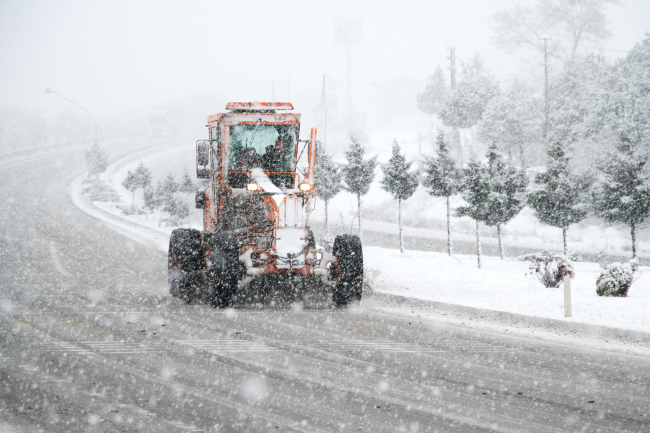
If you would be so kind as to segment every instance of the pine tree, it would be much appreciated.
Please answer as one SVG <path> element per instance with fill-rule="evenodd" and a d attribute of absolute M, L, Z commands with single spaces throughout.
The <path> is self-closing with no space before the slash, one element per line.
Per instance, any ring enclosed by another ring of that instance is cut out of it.
<path fill-rule="evenodd" d="M 144 205 L 145 209 L 153 213 L 155 208 L 159 206 L 158 198 L 156 196 L 154 189 L 150 186 L 146 187 L 143 192 L 143 197 Z"/>
<path fill-rule="evenodd" d="M 151 185 L 151 177 L 152 179 L 151 171 L 145 167 L 141 160 L 140 163 L 136 169 L 135 174 L 137 180 L 138 188 L 145 189 Z"/>
<path fill-rule="evenodd" d="M 132 199 L 134 212 L 136 215 L 138 214 L 135 199 L 134 193 L 140 186 L 138 177 L 136 173 L 128 169 L 127 175 L 121 185 L 130 192 L 132 193 Z"/>
<path fill-rule="evenodd" d="M 95 175 L 97 180 L 99 175 L 107 169 L 108 165 L 108 156 L 104 150 L 95 142 L 90 149 L 85 149 L 85 157 L 86 163 L 88 167 L 88 172 L 89 176 Z"/>
<path fill-rule="evenodd" d="M 444 106 L 444 102 L 448 95 L 449 91 L 445 83 L 445 78 L 442 68 L 438 65 L 433 75 L 430 76 L 426 84 L 425 90 L 417 95 L 417 108 L 429 115 L 432 131 L 432 138 L 433 136 L 433 114 L 438 115 L 442 110 Z"/>
<path fill-rule="evenodd" d="M 448 254 L 451 256 L 452 252 L 452 246 L 450 234 L 450 196 L 457 194 L 460 190 L 460 172 L 455 163 L 449 154 L 449 144 L 444 139 L 444 134 L 442 130 L 439 130 L 437 140 L 438 150 L 436 159 L 427 156 L 425 166 L 425 176 L 423 180 L 423 185 L 428 188 L 429 195 L 437 197 L 445 197 L 447 213 Z"/>
<path fill-rule="evenodd" d="M 488 74 L 483 65 L 483 59 L 477 54 L 471 63 L 463 64 L 463 77 L 459 84 L 452 90 L 449 96 L 445 100 L 444 106 L 439 113 L 439 116 L 445 125 L 457 128 L 469 128 L 477 124 L 481 119 L 484 111 L 490 101 L 499 91 L 498 83 Z"/>
<path fill-rule="evenodd" d="M 315 176 L 315 188 L 317 195 L 323 199 L 325 208 L 325 223 L 326 237 L 329 241 L 330 235 L 328 217 L 328 205 L 330 200 L 339 193 L 342 187 L 341 184 L 342 175 L 340 167 L 333 160 L 331 155 L 327 153 L 325 149 L 319 149 L 317 154 Z"/>
<path fill-rule="evenodd" d="M 172 173 L 168 173 L 163 179 L 158 182 L 156 189 L 156 196 L 158 200 L 160 206 L 167 207 L 174 201 L 174 195 L 178 190 L 178 183 Z"/>
<path fill-rule="evenodd" d="M 357 196 L 358 212 L 358 220 L 359 236 L 361 237 L 362 233 L 361 224 L 361 196 L 367 194 L 374 178 L 376 165 L 376 157 L 364 160 L 365 149 L 361 145 L 354 135 L 350 135 L 351 140 L 349 149 L 345 154 L 348 163 L 343 169 L 344 179 L 347 185 L 347 190 Z"/>
<path fill-rule="evenodd" d="M 487 170 L 485 166 L 473 156 L 469 164 L 462 171 L 462 195 L 467 204 L 466 206 L 461 206 L 455 209 L 455 214 L 457 217 L 468 216 L 476 221 L 477 252 L 478 268 L 481 269 L 481 250 L 479 226 L 479 221 L 487 221 L 487 204 L 490 191 L 490 187 L 487 174 Z"/>
<path fill-rule="evenodd" d="M 180 182 L 178 187 L 180 191 L 188 195 L 187 212 L 187 216 L 189 217 L 190 213 L 189 208 L 192 206 L 193 196 L 198 187 L 193 181 L 187 169 L 184 169 L 183 176 L 182 180 Z M 188 219 L 188 226 L 191 225 L 191 221 Z"/>
<path fill-rule="evenodd" d="M 187 169 L 184 168 L 183 177 L 178 186 L 178 190 L 184 193 L 189 194 L 194 193 L 197 188 L 196 184 L 193 181 Z"/>
<path fill-rule="evenodd" d="M 626 136 L 622 136 L 616 144 L 616 152 L 608 152 L 607 157 L 601 161 L 598 168 L 602 175 L 596 186 L 594 194 L 594 210 L 596 215 L 611 223 L 622 223 L 628 225 L 631 231 L 633 258 L 636 258 L 636 228 L 647 219 L 650 214 L 650 175 L 644 171 L 649 158 L 648 153 L 639 151 L 637 145 Z"/>
<path fill-rule="evenodd" d="M 478 137 L 484 142 L 490 144 L 497 144 L 500 150 L 507 153 L 510 161 L 514 161 L 513 153 L 518 152 L 521 167 L 526 167 L 526 149 L 534 144 L 542 143 L 542 121 L 544 117 L 540 101 L 531 95 L 522 84 L 516 83 L 509 92 L 495 96 L 488 104 L 482 116 L 482 120 L 478 126 Z"/>
<path fill-rule="evenodd" d="M 563 254 L 567 255 L 567 232 L 570 225 L 579 222 L 586 217 L 588 213 L 587 194 L 592 182 L 590 175 L 577 176 L 572 174 L 569 167 L 568 145 L 560 142 L 549 145 L 547 150 L 548 160 L 546 171 L 537 175 L 535 180 L 542 188 L 528 193 L 527 204 L 535 210 L 536 217 L 542 222 L 555 227 L 562 228 L 563 234 Z"/>
<path fill-rule="evenodd" d="M 410 198 L 416 190 L 418 183 L 417 174 L 409 171 L 412 162 L 407 162 L 405 156 L 400 154 L 400 148 L 397 139 L 393 141 L 392 156 L 389 161 L 381 166 L 384 176 L 382 183 L 383 189 L 390 193 L 398 202 L 398 212 L 399 240 L 400 252 L 403 253 L 404 247 L 402 231 L 401 210 L 401 201 Z"/>
<path fill-rule="evenodd" d="M 528 183 L 528 179 L 524 170 L 518 170 L 504 163 L 494 143 L 488 150 L 487 155 L 488 161 L 486 173 L 489 186 L 489 192 L 486 203 L 486 215 L 483 221 L 487 226 L 497 226 L 497 234 L 501 260 L 504 258 L 504 250 L 501 237 L 501 227 L 506 224 L 518 214 L 524 206 L 526 199 L 525 193 Z"/>

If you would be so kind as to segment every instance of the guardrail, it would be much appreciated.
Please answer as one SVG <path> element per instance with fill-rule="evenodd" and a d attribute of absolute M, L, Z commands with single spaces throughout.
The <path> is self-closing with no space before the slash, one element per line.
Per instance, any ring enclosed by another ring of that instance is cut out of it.
<path fill-rule="evenodd" d="M 93 140 L 79 140 L 70 142 L 55 144 L 33 148 L 9 153 L 0 155 L 0 162 L 3 162 L 15 159 L 34 155 L 46 152 L 49 152 L 68 148 L 78 146 L 84 144 L 91 144 Z"/>
<path fill-rule="evenodd" d="M 82 140 L 78 140 L 62 143 L 57 143 L 8 153 L 4 154 L 0 154 L 0 162 L 4 162 L 15 159 L 34 155 L 42 153 L 60 150 L 83 145 L 90 145 L 93 143 L 93 139 L 84 139 Z M 134 133 L 129 133 L 111 136 L 99 137 L 100 143 L 104 143 L 118 139 L 133 136 L 144 136 L 144 133 L 140 132 L 136 132 Z"/>

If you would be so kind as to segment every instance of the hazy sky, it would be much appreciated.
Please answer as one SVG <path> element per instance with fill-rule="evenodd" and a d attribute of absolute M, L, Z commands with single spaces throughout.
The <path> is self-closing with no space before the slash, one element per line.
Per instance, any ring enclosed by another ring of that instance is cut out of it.
<path fill-rule="evenodd" d="M 146 109 L 165 104 L 170 98 L 190 98 L 205 94 L 217 94 L 228 100 L 267 100 L 271 98 L 271 80 L 276 80 L 276 100 L 286 99 L 288 85 L 291 98 L 306 104 L 318 101 L 322 73 L 336 79 L 345 79 L 345 49 L 334 45 L 333 27 L 336 17 L 359 17 L 363 28 L 362 43 L 353 48 L 353 80 L 360 83 L 395 84 L 424 80 L 438 64 L 447 65 L 447 47 L 456 46 L 461 61 L 480 51 L 492 73 L 504 83 L 522 66 L 518 59 L 496 50 L 493 43 L 493 14 L 516 4 L 531 4 L 531 1 L 496 0 L 362 1 L 177 1 L 16 1 L 0 0 L 0 105 L 38 108 L 47 113 L 62 109 L 66 101 L 44 93 L 46 84 L 97 114 Z M 624 0 L 621 4 L 607 7 L 612 37 L 606 44 L 608 58 L 621 57 L 650 30 L 650 0 Z M 425 85 L 417 83 L 404 88 L 410 92 Z M 409 95 L 403 102 L 414 106 L 413 96 Z"/>

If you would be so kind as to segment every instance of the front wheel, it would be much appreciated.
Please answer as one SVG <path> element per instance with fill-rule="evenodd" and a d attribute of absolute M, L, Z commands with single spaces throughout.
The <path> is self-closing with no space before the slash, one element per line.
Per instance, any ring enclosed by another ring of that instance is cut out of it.
<path fill-rule="evenodd" d="M 188 283 L 188 278 L 192 272 L 201 268 L 203 256 L 201 242 L 201 234 L 198 230 L 183 228 L 173 230 L 170 237 L 170 241 L 168 253 L 168 282 L 170 294 L 175 297 L 179 297 L 183 299 L 187 302 L 191 302 L 194 294 L 194 287 Z"/>
<path fill-rule="evenodd" d="M 211 244 L 211 260 L 213 268 L 213 288 L 211 300 L 211 306 L 215 308 L 223 308 L 230 305 L 232 297 L 237 289 L 239 269 L 239 255 L 240 247 L 238 239 L 234 233 L 223 232 L 214 234 Z"/>
<path fill-rule="evenodd" d="M 346 306 L 353 301 L 359 302 L 361 300 L 363 281 L 363 255 L 361 242 L 358 236 L 348 234 L 336 236 L 333 247 L 333 255 L 338 258 L 338 279 L 335 287 L 333 291 L 333 301 L 335 306 L 340 307 Z"/>

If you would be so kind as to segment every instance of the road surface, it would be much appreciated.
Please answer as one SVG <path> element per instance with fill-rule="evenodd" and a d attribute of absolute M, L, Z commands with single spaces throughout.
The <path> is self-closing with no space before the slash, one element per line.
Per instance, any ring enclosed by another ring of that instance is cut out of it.
<path fill-rule="evenodd" d="M 326 296 L 303 305 L 242 305 L 221 311 L 202 305 L 186 305 L 166 293 L 166 253 L 144 247 L 78 210 L 69 199 L 69 183 L 84 171 L 83 150 L 71 149 L 0 164 L 0 380 L 0 431 L 17 432 L 391 432 L 538 432 L 555 431 L 650 432 L 650 362 L 643 358 L 461 328 L 380 311 L 378 300 L 364 299 L 359 308 L 333 310 Z M 110 149 L 114 155 L 127 147 Z"/>

